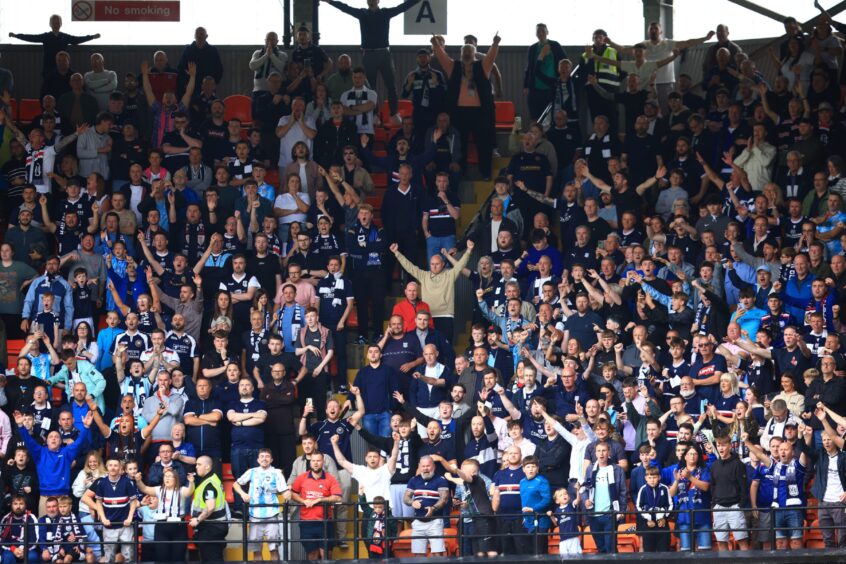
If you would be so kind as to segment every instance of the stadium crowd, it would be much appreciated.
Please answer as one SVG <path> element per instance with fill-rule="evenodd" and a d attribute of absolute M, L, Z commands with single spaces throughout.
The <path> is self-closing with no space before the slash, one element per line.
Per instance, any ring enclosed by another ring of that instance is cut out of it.
<path fill-rule="evenodd" d="M 322 0 L 360 22 L 364 67 L 353 67 L 347 54 L 332 60 L 300 26 L 292 52 L 281 48 L 273 31 L 253 56 L 252 127 L 224 117 L 226 106 L 215 90 L 226 68 L 201 26 L 174 69 L 162 50 L 119 81 L 105 54 L 93 53 L 86 73 L 72 69 L 66 47 L 95 38 L 66 35 L 55 15 L 46 34 L 11 36 L 44 45 L 42 111 L 30 124 L 14 123 L 14 76 L 0 68 L 0 209 L 8 224 L 0 251 L 0 315 L 8 341 L 25 340 L 0 382 L 1 562 L 185 561 L 190 527 L 202 562 L 222 561 L 230 519 L 248 519 L 250 552 L 280 557 L 282 512 L 295 508 L 297 535 L 309 559 L 331 558 L 330 550 L 362 537 L 372 558 L 385 556 L 401 530 L 412 530 L 411 553 L 445 555 L 444 532 L 457 517 L 465 535 L 461 554 L 581 553 L 586 525 L 599 552 L 616 552 L 619 525 L 635 526 L 643 551 L 772 548 L 796 550 L 814 528 L 826 547 L 846 547 L 846 351 L 846 193 L 843 26 L 824 14 L 812 30 L 791 19 L 769 53 L 779 74 L 767 80 L 723 26 L 688 41 L 668 40 L 653 22 L 643 43 L 623 47 L 598 28 L 584 52 L 568 54 L 540 23 L 521 79 L 533 122 L 524 134 L 515 122 L 510 161 L 496 160 L 495 105 L 506 79 L 496 66 L 499 37 L 482 53 L 472 35 L 451 55 L 440 36 L 417 52 L 417 67 L 397 81 L 387 37 L 391 19 L 420 1 L 362 8 Z M 488 179 L 492 191 L 467 231 L 459 233 L 459 185 L 467 177 Z M 706 48 L 701 84 L 676 71 L 675 58 L 717 36 Z M 457 351 L 456 303 L 475 302 L 467 348 Z M 374 88 L 380 76 L 389 99 L 385 116 Z M 369 445 L 363 460 L 352 454 L 355 434 Z M 361 531 L 353 531 L 354 502 L 363 514 Z M 399 98 L 411 100 L 412 115 L 399 114 Z M 478 157 L 478 171 L 467 169 L 472 146 Z"/>

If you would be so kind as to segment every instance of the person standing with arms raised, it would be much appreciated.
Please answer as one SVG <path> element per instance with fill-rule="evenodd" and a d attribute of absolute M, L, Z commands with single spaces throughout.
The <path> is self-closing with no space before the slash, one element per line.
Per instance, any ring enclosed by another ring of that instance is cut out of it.
<path fill-rule="evenodd" d="M 376 88 L 377 74 L 381 74 L 386 87 L 391 114 L 399 125 L 402 119 L 398 113 L 398 100 L 394 66 L 390 51 L 389 41 L 390 23 L 391 19 L 418 4 L 422 0 L 406 0 L 396 7 L 379 9 L 379 0 L 367 0 L 367 8 L 354 8 L 336 0 L 321 0 L 359 20 L 361 35 L 361 44 L 363 55 L 362 63 L 366 70 L 367 80 L 371 88 Z"/>
<path fill-rule="evenodd" d="M 51 31 L 39 34 L 18 34 L 10 32 L 9 37 L 32 43 L 42 43 L 44 52 L 42 74 L 45 78 L 52 71 L 56 70 L 56 55 L 62 51 L 66 51 L 70 45 L 76 45 L 100 38 L 100 34 L 81 36 L 74 36 L 61 32 L 62 22 L 61 16 L 55 14 L 50 17 L 49 24 Z"/>

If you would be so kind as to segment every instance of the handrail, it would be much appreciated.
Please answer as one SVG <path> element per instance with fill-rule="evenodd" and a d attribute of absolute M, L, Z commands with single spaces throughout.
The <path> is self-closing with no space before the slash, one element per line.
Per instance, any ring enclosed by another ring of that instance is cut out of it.
<path fill-rule="evenodd" d="M 281 530 L 282 538 L 266 540 L 280 545 L 280 559 L 285 560 L 291 559 L 291 548 L 302 539 L 292 538 L 291 525 L 312 521 L 290 515 L 302 505 L 290 502 L 279 504 L 253 504 L 245 503 L 242 518 L 225 520 L 228 527 L 237 526 L 241 527 L 242 539 L 228 544 L 239 544 L 244 561 L 248 561 L 250 540 L 247 533 L 250 522 L 249 512 L 250 508 L 275 507 L 280 510 L 275 519 L 262 519 L 263 523 L 282 524 Z M 366 519 L 359 513 L 360 503 L 350 503 L 323 504 L 324 512 L 333 507 L 345 506 L 353 508 L 352 515 L 344 518 L 324 519 L 324 537 L 308 540 L 321 543 L 327 555 L 335 542 L 353 542 L 353 559 L 359 559 L 360 543 L 371 540 L 361 535 L 361 525 Z M 639 528 L 637 520 L 621 531 L 620 526 L 626 523 L 626 516 L 641 516 L 639 511 L 587 511 L 581 509 L 572 513 L 581 524 L 599 516 L 611 516 L 614 524 L 609 532 L 595 533 L 589 530 L 589 525 L 580 525 L 575 533 L 583 547 L 588 536 L 609 536 L 613 539 L 611 545 L 616 552 L 618 535 L 640 535 L 657 532 L 652 528 Z M 691 534 L 691 551 L 697 551 L 696 532 L 713 533 L 719 531 L 711 526 L 680 527 L 677 523 L 679 516 L 687 516 L 689 523 L 695 523 L 695 517 L 704 513 L 709 515 L 709 522 L 715 513 L 724 512 L 751 511 L 751 508 L 725 508 L 677 509 L 662 512 L 674 517 L 662 531 L 669 535 Z M 437 517 L 446 520 L 458 519 L 455 533 L 446 533 L 438 536 L 426 535 L 426 539 L 456 540 L 459 552 L 466 541 L 482 537 L 466 530 L 464 524 L 467 519 L 471 520 L 476 516 L 460 514 L 448 514 Z M 774 514 L 768 527 L 763 528 L 750 525 L 742 530 L 748 533 L 766 534 L 769 542 L 775 547 L 776 536 L 775 515 L 787 510 L 819 510 L 819 506 L 806 505 L 786 508 L 775 507 L 766 509 Z M 384 541 L 385 556 L 391 556 L 391 544 L 402 539 L 408 540 L 425 538 L 414 534 L 389 535 L 389 524 L 412 520 L 392 516 L 388 500 L 385 505 L 386 523 Z M 536 529 L 525 534 L 531 536 L 536 549 L 558 536 L 556 528 L 545 530 Z M 546 513 L 499 513 L 481 516 L 502 519 L 535 519 L 547 517 Z M 342 539 L 337 538 L 329 532 L 328 527 L 340 522 L 352 523 L 352 534 Z M 44 526 L 40 523 L 27 523 L 24 527 L 23 546 L 33 551 L 39 548 L 31 544 L 33 526 Z M 219 541 L 205 541 L 194 539 L 167 541 L 159 540 L 154 544 L 200 544 Z M 836 525 L 816 525 L 812 528 L 803 521 L 801 529 L 823 531 L 845 529 Z M 141 527 L 161 523 L 161 521 L 133 521 L 134 538 L 138 540 Z M 846 510 L 846 504 L 827 504 L 826 508 Z M 84 548 L 94 543 L 84 539 L 77 543 Z M 15 542 L 0 542 L 0 547 L 15 546 Z M 28 550 L 24 550 L 24 562 L 29 562 Z M 96 529 L 102 530 L 102 523 L 92 523 Z M 136 556 L 142 545 L 136 540 Z M 118 540 L 99 544 L 121 544 Z M 668 527 L 670 522 L 676 523 L 673 528 Z"/>

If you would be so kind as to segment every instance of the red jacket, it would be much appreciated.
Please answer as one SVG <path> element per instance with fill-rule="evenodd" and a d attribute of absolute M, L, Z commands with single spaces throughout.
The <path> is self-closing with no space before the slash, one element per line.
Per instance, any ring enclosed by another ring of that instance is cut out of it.
<path fill-rule="evenodd" d="M 406 297 L 393 306 L 392 315 L 399 315 L 403 320 L 403 329 L 405 333 L 416 330 L 416 326 L 415 319 L 418 312 L 422 311 L 431 312 L 428 305 L 420 299 L 413 305 Z M 429 325 L 430 329 L 434 329 L 434 324 L 430 316 L 430 321 Z"/>

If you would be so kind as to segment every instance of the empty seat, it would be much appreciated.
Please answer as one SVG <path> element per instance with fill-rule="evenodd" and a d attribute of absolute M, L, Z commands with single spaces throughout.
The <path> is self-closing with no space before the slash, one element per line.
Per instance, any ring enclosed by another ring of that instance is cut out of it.
<path fill-rule="evenodd" d="M 19 103 L 17 120 L 21 123 L 26 124 L 32 123 L 36 118 L 42 114 L 42 109 L 40 101 L 39 99 L 22 98 Z"/>
<path fill-rule="evenodd" d="M 496 129 L 507 131 L 512 129 L 515 121 L 516 113 L 514 103 L 510 101 L 495 101 L 495 117 Z"/>
<path fill-rule="evenodd" d="M 252 101 L 250 97 L 243 95 L 229 95 L 224 100 L 225 108 L 224 119 L 227 121 L 234 118 L 240 119 L 242 126 L 248 126 L 252 124 L 252 120 L 251 109 Z"/>

